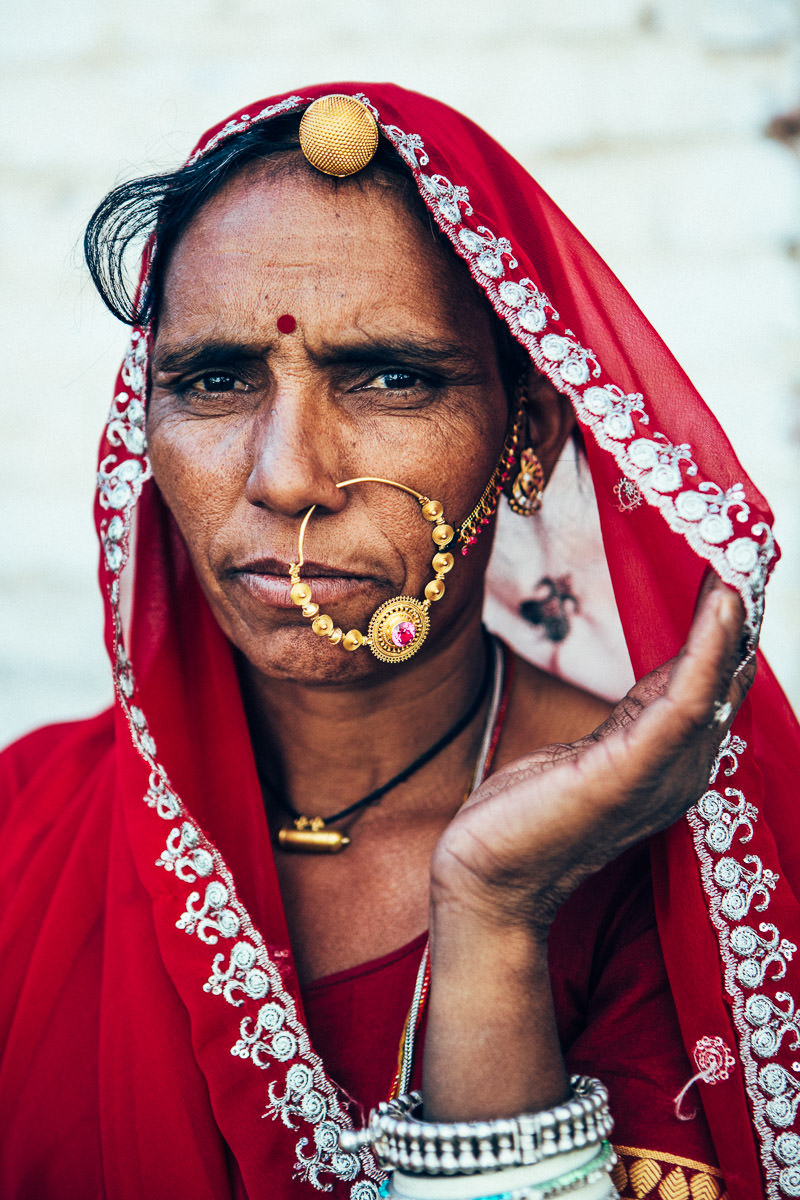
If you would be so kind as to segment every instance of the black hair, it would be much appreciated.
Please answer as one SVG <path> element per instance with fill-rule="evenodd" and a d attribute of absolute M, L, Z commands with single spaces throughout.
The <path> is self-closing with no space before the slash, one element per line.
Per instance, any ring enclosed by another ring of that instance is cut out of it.
<path fill-rule="evenodd" d="M 165 272 L 176 244 L 194 215 L 236 174 L 253 162 L 270 160 L 272 170 L 292 172 L 304 169 L 298 133 L 302 109 L 254 124 L 245 131 L 229 135 L 207 153 L 174 171 L 141 177 L 120 184 L 107 194 L 90 218 L 84 238 L 84 250 L 89 271 L 102 300 L 117 318 L 130 325 L 153 326 L 157 322 Z M 368 168 L 358 174 L 358 182 L 377 179 L 399 190 L 406 204 L 431 231 L 433 237 L 454 254 L 449 241 L 436 225 L 420 197 L 410 171 L 390 143 L 382 135 L 377 152 Z M 528 357 L 489 305 L 503 382 L 510 399 L 522 370 L 528 365 Z M 139 268 L 142 245 L 155 234 L 147 280 L 139 286 Z"/>

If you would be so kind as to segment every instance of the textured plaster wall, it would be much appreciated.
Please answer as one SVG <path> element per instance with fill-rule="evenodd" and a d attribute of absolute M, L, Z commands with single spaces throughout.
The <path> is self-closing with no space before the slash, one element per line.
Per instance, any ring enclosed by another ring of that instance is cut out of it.
<path fill-rule="evenodd" d="M 0 741 L 52 718 L 88 714 L 110 698 L 102 643 L 91 511 L 95 447 L 126 335 L 93 296 L 76 249 L 85 220 L 104 191 L 121 177 L 177 163 L 201 129 L 250 99 L 319 79 L 388 78 L 436 95 L 473 116 L 528 165 L 619 274 L 730 431 L 745 465 L 773 500 L 785 558 L 774 577 L 765 645 L 796 704 L 800 698 L 800 422 L 798 416 L 800 301 L 800 175 L 796 121 L 789 116 L 800 102 L 800 11 L 797 0 L 471 0 L 455 3 L 420 0 L 142 0 L 131 6 L 104 0 L 33 0 L 5 7 L 0 20 L 0 243 L 3 361 L 0 414 Z"/>

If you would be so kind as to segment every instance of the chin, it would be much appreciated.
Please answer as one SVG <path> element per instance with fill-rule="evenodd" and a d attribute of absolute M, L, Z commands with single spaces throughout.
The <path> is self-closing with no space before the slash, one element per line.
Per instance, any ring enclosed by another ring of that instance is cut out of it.
<path fill-rule="evenodd" d="M 235 646 L 247 669 L 266 679 L 289 681 L 301 684 L 351 683 L 375 674 L 380 665 L 365 646 L 351 653 L 314 634 L 310 627 L 294 626 L 290 628 L 273 630 L 260 639 L 249 638 L 247 644 Z"/>

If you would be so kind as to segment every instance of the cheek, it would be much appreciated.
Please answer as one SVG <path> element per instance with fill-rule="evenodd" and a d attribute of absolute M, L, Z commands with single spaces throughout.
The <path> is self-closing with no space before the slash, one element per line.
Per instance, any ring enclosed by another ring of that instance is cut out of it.
<path fill-rule="evenodd" d="M 499 422 L 491 411 L 484 410 L 469 420 L 456 421 L 445 435 L 429 441 L 424 450 L 428 476 L 433 479 L 431 495 L 445 503 L 447 519 L 452 524 L 461 524 L 484 490 L 501 453 L 505 434 L 505 418 Z"/>
<path fill-rule="evenodd" d="M 466 503 L 469 508 L 485 485 L 501 453 L 508 419 L 505 396 L 477 389 L 430 414 L 396 419 L 388 428 L 376 422 L 372 429 L 371 448 L 384 464 L 391 463 L 400 482 L 408 483 L 447 504 L 448 515 L 460 520 L 464 513 L 457 510 Z M 407 472 L 405 479 L 399 477 L 400 470 Z M 411 475 L 420 482 L 415 486 Z"/>
<path fill-rule="evenodd" d="M 224 438 L 209 439 L 197 435 L 189 425 L 164 421 L 148 432 L 149 453 L 154 479 L 165 502 L 177 523 L 196 565 L 203 549 L 226 518 L 235 502 L 237 472 Z"/>
<path fill-rule="evenodd" d="M 422 430 L 419 423 L 406 431 L 408 435 L 402 448 L 395 442 L 394 454 L 383 457 L 382 469 L 374 472 L 410 486 L 442 504 L 446 522 L 456 528 L 466 519 L 481 496 L 499 459 L 505 435 L 505 416 L 502 407 L 495 412 L 487 406 L 476 414 L 460 415 L 446 422 L 431 422 Z M 375 494 L 370 499 L 376 519 L 403 561 L 409 574 L 408 585 L 417 591 L 432 577 L 431 561 L 438 548 L 431 538 L 433 525 L 423 520 L 417 504 L 403 508 L 388 490 L 384 499 Z M 485 531 L 466 557 L 462 556 L 460 544 L 454 541 L 449 548 L 455 559 L 454 569 L 447 577 L 448 592 L 472 592 L 485 567 L 491 547 L 491 537 Z"/>

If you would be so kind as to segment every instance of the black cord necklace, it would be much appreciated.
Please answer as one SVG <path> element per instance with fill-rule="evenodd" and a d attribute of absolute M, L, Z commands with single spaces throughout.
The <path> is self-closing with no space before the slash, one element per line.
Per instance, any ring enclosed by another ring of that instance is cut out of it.
<path fill-rule="evenodd" d="M 485 669 L 481 684 L 469 707 L 449 730 L 432 746 L 387 782 L 338 812 L 327 817 L 308 817 L 294 808 L 284 795 L 278 793 L 275 798 L 279 806 L 293 818 L 293 824 L 278 830 L 278 844 L 283 850 L 312 852 L 335 853 L 349 844 L 350 839 L 339 831 L 329 828 L 333 824 L 377 802 L 390 791 L 404 782 L 438 755 L 462 733 L 474 719 L 484 702 L 492 679 L 492 655 L 487 652 Z"/>

